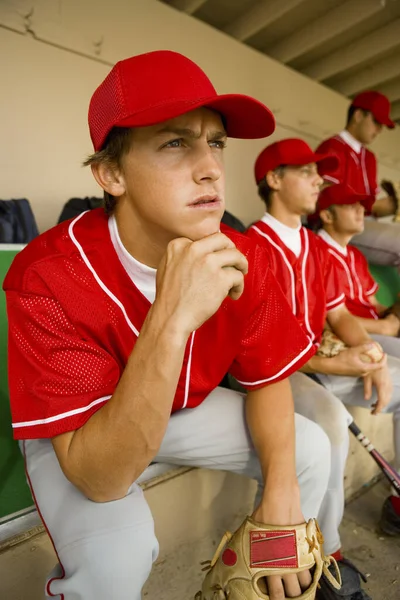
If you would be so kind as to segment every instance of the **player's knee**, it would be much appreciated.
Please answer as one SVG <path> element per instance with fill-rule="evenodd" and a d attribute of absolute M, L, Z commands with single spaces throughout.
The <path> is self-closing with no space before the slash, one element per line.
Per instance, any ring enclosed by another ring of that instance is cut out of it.
<path fill-rule="evenodd" d="M 337 447 L 341 446 L 348 447 L 349 443 L 349 435 L 348 426 L 351 421 L 351 418 L 347 410 L 339 399 L 337 402 L 328 404 L 325 418 L 321 421 L 321 426 L 324 430 L 333 446 Z"/>
<path fill-rule="evenodd" d="M 348 447 L 348 426 L 352 420 L 347 410 L 339 398 L 338 398 L 329 391 L 321 386 L 317 389 L 313 390 L 318 396 L 313 403 L 313 407 L 312 420 L 316 422 L 324 431 L 327 435 L 332 445 L 337 447 L 343 445 Z"/>
<path fill-rule="evenodd" d="M 150 574 L 152 566 L 158 555 L 158 543 L 155 536 L 153 522 L 143 523 L 138 527 L 129 526 L 93 537 L 89 540 L 81 540 L 79 544 L 64 549 L 60 556 L 65 575 L 62 581 L 53 580 L 49 588 L 52 594 L 63 593 L 63 597 L 68 598 L 71 591 L 71 598 L 78 598 L 84 600 L 109 600 L 114 597 L 120 600 L 139 600 L 142 596 L 142 589 Z"/>

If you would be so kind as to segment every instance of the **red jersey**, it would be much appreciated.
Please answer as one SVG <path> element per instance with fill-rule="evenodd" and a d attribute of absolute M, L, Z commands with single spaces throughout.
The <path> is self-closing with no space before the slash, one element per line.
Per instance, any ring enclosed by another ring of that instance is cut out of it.
<path fill-rule="evenodd" d="M 48 438 L 79 428 L 112 396 L 134 346 L 151 304 L 133 283 L 118 257 L 110 237 L 108 218 L 100 208 L 80 215 L 72 221 L 63 222 L 32 241 L 15 259 L 5 279 L 9 324 L 9 382 L 14 435 L 17 439 Z M 244 236 L 229 228 L 222 228 L 248 260 L 249 270 L 241 298 L 236 301 L 226 298 L 217 312 L 189 337 L 172 410 L 195 407 L 201 403 L 229 371 L 247 388 L 254 389 L 287 377 L 309 359 L 315 351 L 293 316 L 269 266 L 267 254 Z"/>
<path fill-rule="evenodd" d="M 334 183 L 343 183 L 348 185 L 354 189 L 358 194 L 367 194 L 372 196 L 374 201 L 379 189 L 377 183 L 377 165 L 375 155 L 369 150 L 362 145 L 358 154 L 339 134 L 326 140 L 319 145 L 316 152 L 334 154 L 340 160 L 335 171 L 324 172 L 323 163 L 319 169 L 320 175 L 327 181 Z"/>
<path fill-rule="evenodd" d="M 303 227 L 300 229 L 301 241 L 301 251 L 298 257 L 288 248 L 274 230 L 263 221 L 258 221 L 247 230 L 247 235 L 259 244 L 268 249 L 270 256 L 270 267 L 278 280 L 293 312 L 306 334 L 316 347 L 319 345 L 324 327 L 327 312 L 343 304 L 345 297 L 334 265 L 325 244 L 315 234 Z"/>
<path fill-rule="evenodd" d="M 367 261 L 363 254 L 355 247 L 347 245 L 347 255 L 343 255 L 339 250 L 329 244 L 328 240 L 324 236 L 323 241 L 327 247 L 329 252 L 334 259 L 342 282 L 346 300 L 346 306 L 351 313 L 358 317 L 374 319 L 380 318 L 375 307 L 370 301 L 370 297 L 376 293 L 378 289 L 378 285 L 370 274 Z"/>

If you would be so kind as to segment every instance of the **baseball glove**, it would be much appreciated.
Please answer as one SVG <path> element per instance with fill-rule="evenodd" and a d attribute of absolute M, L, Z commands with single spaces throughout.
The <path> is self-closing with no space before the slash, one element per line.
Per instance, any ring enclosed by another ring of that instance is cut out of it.
<path fill-rule="evenodd" d="M 283 575 L 296 573 L 306 570 L 311 570 L 313 580 L 310 586 L 297 600 L 314 600 L 320 577 L 325 577 L 336 590 L 341 588 L 341 576 L 335 560 L 331 557 L 325 557 L 323 553 L 323 537 L 316 521 L 312 519 L 307 523 L 295 526 L 275 527 L 256 522 L 249 516 L 234 534 L 226 533 L 220 543 L 212 560 L 202 563 L 208 571 L 200 591 L 195 595 L 195 600 L 269 600 L 265 578 L 271 575 Z M 331 564 L 335 567 L 336 579 L 328 568 Z"/>
<path fill-rule="evenodd" d="M 399 183 L 394 183 L 388 180 L 382 180 L 381 183 L 381 188 L 386 192 L 388 196 L 392 197 L 395 200 L 397 209 L 399 206 L 399 196 L 398 198 L 399 191 Z"/>
<path fill-rule="evenodd" d="M 381 318 L 386 316 L 390 314 L 394 314 L 400 321 L 400 301 L 396 301 L 393 305 L 388 308 L 380 315 L 382 317 Z"/>
<path fill-rule="evenodd" d="M 330 358 L 335 356 L 345 349 L 346 347 L 345 343 L 339 338 L 329 329 L 324 329 L 322 337 L 321 342 L 316 355 Z"/>

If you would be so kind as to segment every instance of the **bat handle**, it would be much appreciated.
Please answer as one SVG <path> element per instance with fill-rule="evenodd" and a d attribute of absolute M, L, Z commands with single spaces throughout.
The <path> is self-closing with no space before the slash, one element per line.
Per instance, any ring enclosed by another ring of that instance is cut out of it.
<path fill-rule="evenodd" d="M 365 447 L 368 452 L 374 451 L 374 447 L 370 440 L 366 437 L 354 422 L 352 422 L 349 426 L 350 431 L 352 432 L 361 444 Z"/>

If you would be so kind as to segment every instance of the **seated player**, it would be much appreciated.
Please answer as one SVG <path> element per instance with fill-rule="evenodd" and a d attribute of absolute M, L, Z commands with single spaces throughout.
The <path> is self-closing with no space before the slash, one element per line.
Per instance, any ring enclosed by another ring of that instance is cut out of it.
<path fill-rule="evenodd" d="M 42 234 L 17 256 L 5 280 L 9 323 L 9 383 L 14 435 L 21 442 L 33 497 L 55 547 L 60 563 L 48 579 L 45 596 L 67 600 L 138 600 L 158 553 L 153 518 L 137 480 L 152 461 L 227 470 L 255 478 L 261 485 L 249 527 L 266 540 L 283 527 L 289 528 L 290 551 L 297 547 L 299 559 L 271 576 L 267 564 L 261 571 L 272 600 L 298 595 L 318 582 L 309 569 L 322 545 L 314 522 L 310 521 L 313 534 L 306 539 L 304 521 L 318 515 L 329 477 L 329 441 L 319 426 L 295 414 L 288 377 L 315 353 L 292 313 L 268 265 L 267 254 L 244 236 L 228 228 L 219 230 L 225 204 L 224 151 L 227 136 L 242 138 L 267 137 L 274 129 L 274 117 L 262 103 L 241 94 L 218 96 L 207 76 L 188 58 L 170 51 L 156 51 L 119 61 L 93 94 L 89 110 L 89 126 L 95 153 L 86 161 L 106 196 L 106 208 L 89 211 Z M 228 369 L 246 386 L 248 397 L 217 387 Z M 287 545 L 278 543 L 270 558 L 278 560 Z M 267 549 L 258 545 L 257 555 L 264 566 Z"/>
<path fill-rule="evenodd" d="M 326 245 L 318 236 L 300 225 L 302 216 L 314 213 L 322 180 L 318 173 L 320 164 L 328 171 L 336 166 L 336 157 L 314 153 L 306 143 L 298 139 L 285 139 L 270 145 L 261 152 L 255 163 L 255 173 L 259 194 L 266 206 L 266 214 L 249 228 L 247 235 L 269 251 L 271 259 L 271 266 L 302 328 L 316 346 L 320 343 L 326 319 L 332 330 L 350 347 L 332 359 L 314 355 L 301 370 L 318 378 L 325 388 L 301 373 L 296 373 L 291 379 L 296 411 L 307 416 L 322 426 L 330 438 L 332 447 L 330 491 L 332 499 L 323 506 L 326 514 L 318 516 L 323 525 L 325 516 L 334 529 L 325 535 L 326 550 L 338 559 L 345 587 L 337 597 L 355 600 L 369 597 L 360 588 L 358 576 L 356 580 L 348 562 L 343 560 L 338 529 L 343 513 L 344 504 L 343 479 L 348 439 L 346 428 L 351 418 L 347 411 L 343 415 L 342 402 L 373 407 L 374 413 L 390 410 L 396 412 L 400 406 L 400 361 L 391 357 L 387 360 L 395 383 L 394 393 L 385 358 L 379 363 L 364 363 L 365 355 L 374 344 L 365 329 L 345 307 L 343 290 L 336 267 Z"/>
<path fill-rule="evenodd" d="M 400 357 L 400 340 L 387 340 L 387 336 L 398 337 L 400 328 L 400 320 L 389 308 L 379 303 L 375 295 L 378 289 L 378 285 L 371 275 L 366 258 L 359 250 L 350 244 L 353 237 L 364 230 L 364 212 L 370 210 L 370 197 L 355 193 L 353 189 L 343 184 L 338 184 L 325 188 L 320 194 L 317 206 L 317 214 L 319 221 L 318 235 L 325 241 L 340 273 L 346 297 L 346 306 L 370 334 L 378 334 L 380 343 L 384 345 L 387 353 Z"/>
<path fill-rule="evenodd" d="M 388 308 L 380 304 L 375 295 L 378 289 L 378 285 L 370 274 L 367 261 L 363 254 L 350 244 L 352 237 L 364 230 L 364 212 L 370 210 L 370 197 L 357 194 L 349 186 L 338 184 L 326 188 L 320 193 L 316 213 L 320 220 L 320 227 L 318 234 L 328 246 L 328 250 L 335 261 L 345 291 L 347 308 L 382 347 L 388 355 L 400 358 L 400 341 L 398 337 L 400 328 L 400 319 Z M 400 498 L 393 496 L 385 504 L 381 525 L 385 533 L 400 535 Z M 400 469 L 400 409 L 394 412 L 394 442 L 396 450 L 396 468 Z"/>
<path fill-rule="evenodd" d="M 381 197 L 377 181 L 377 162 L 374 153 L 367 148 L 382 131 L 384 127 L 392 129 L 396 126 L 390 117 L 390 103 L 387 97 L 376 91 L 364 91 L 356 96 L 352 101 L 349 107 L 345 129 L 338 134 L 322 142 L 317 148 L 316 152 L 334 154 L 338 160 L 338 164 L 336 168 L 327 172 L 324 166 L 321 166 L 320 173 L 328 184 L 335 184 L 342 183 L 351 186 L 357 193 L 371 196 L 372 217 L 366 218 L 364 231 L 353 239 L 353 245 L 357 246 L 365 255 L 369 262 L 376 264 L 400 266 L 400 244 L 399 225 L 379 220 L 379 218 L 395 214 L 398 210 L 398 199 L 392 186 L 383 185 L 388 194 Z"/>

